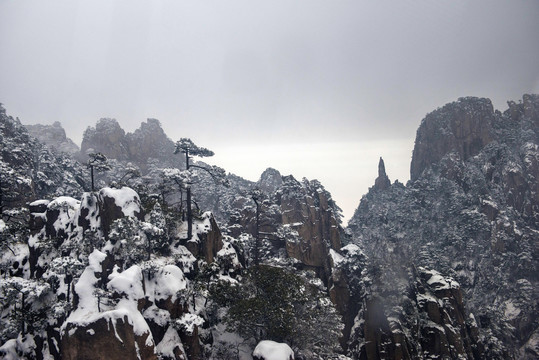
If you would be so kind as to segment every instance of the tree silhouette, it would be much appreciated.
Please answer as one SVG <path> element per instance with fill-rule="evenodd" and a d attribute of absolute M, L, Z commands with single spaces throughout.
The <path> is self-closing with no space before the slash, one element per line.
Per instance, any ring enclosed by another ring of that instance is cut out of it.
<path fill-rule="evenodd" d="M 190 138 L 182 138 L 176 142 L 175 154 L 181 153 L 185 154 L 186 172 L 193 168 L 203 170 L 209 174 L 214 180 L 219 182 L 226 186 L 228 183 L 225 177 L 226 175 L 224 169 L 214 166 L 209 167 L 192 164 L 189 161 L 191 157 L 210 157 L 214 155 L 214 152 L 208 149 L 195 145 Z M 186 187 L 186 208 L 188 225 L 187 240 L 192 239 L 192 223 L 193 217 L 192 208 L 191 183 L 188 183 Z"/>
<path fill-rule="evenodd" d="M 93 192 L 95 191 L 94 184 L 94 170 L 100 172 L 111 170 L 107 157 L 101 153 L 88 153 L 89 159 L 87 163 L 87 167 L 90 168 L 91 174 L 91 191 Z"/>

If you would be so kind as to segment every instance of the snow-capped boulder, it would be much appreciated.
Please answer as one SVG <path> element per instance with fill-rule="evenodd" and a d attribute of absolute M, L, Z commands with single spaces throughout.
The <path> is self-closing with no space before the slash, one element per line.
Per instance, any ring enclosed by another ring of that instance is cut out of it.
<path fill-rule="evenodd" d="M 155 345 L 151 331 L 146 321 L 139 310 L 140 300 L 145 298 L 141 268 L 135 265 L 119 273 L 117 266 L 108 277 L 108 282 L 105 287 L 103 280 L 104 265 L 107 255 L 95 249 L 88 259 L 89 263 L 75 286 L 75 291 L 78 297 L 75 309 L 63 324 L 61 330 L 62 334 L 61 351 L 63 359 L 157 359 L 155 352 Z M 103 290 L 110 289 L 110 294 Z"/>
<path fill-rule="evenodd" d="M 96 318 L 91 322 L 79 324 L 73 323 L 69 323 L 66 327 L 62 337 L 61 346 L 61 355 L 63 360 L 92 359 L 105 359 L 112 360 L 135 359 L 152 360 L 157 358 L 151 333 L 148 329 L 142 333 L 137 330 L 136 320 L 132 318 L 129 312 L 114 311 L 105 314 L 101 317 Z"/>
<path fill-rule="evenodd" d="M 290 346 L 284 343 L 279 343 L 272 341 L 268 340 L 260 341 L 254 350 L 252 355 L 254 360 L 294 360 L 294 353 Z"/>
<path fill-rule="evenodd" d="M 133 217 L 142 220 L 142 214 L 139 196 L 135 191 L 128 187 L 124 187 L 117 189 L 107 187 L 99 190 L 99 213 L 102 229 L 106 237 L 113 221 L 125 217 Z"/>

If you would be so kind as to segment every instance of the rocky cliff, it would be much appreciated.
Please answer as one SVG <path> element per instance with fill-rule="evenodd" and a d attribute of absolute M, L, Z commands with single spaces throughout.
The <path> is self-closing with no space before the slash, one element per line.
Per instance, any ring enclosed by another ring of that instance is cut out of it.
<path fill-rule="evenodd" d="M 418 351 L 443 352 L 444 345 L 434 350 L 428 346 L 449 341 L 450 335 L 445 329 L 460 325 L 459 335 L 477 345 L 469 352 L 469 341 L 464 339 L 461 346 L 450 346 L 449 358 L 534 358 L 538 356 L 537 335 L 538 304 L 532 299 L 538 298 L 538 258 L 537 236 L 539 203 L 537 199 L 539 144 L 539 96 L 526 94 L 519 104 L 511 103 L 505 112 L 494 111 L 488 99 L 463 98 L 426 116 L 418 130 L 411 169 L 412 180 L 405 186 L 397 183 L 382 191 L 371 191 L 363 198 L 348 227 L 356 243 L 363 248 L 370 264 L 369 277 L 378 281 L 378 286 L 364 285 L 370 291 L 357 324 L 367 324 L 372 317 L 368 311 L 378 312 L 388 319 L 396 308 L 401 317 L 410 319 L 407 308 L 401 301 L 402 296 L 415 299 L 415 306 L 424 317 L 434 320 L 432 311 L 416 302 L 426 279 L 401 275 L 421 267 L 439 272 L 442 277 L 451 277 L 459 286 L 462 299 L 461 314 L 443 310 L 442 322 L 433 321 L 442 327 L 439 332 L 429 330 L 429 344 L 421 344 L 420 339 L 411 343 Z M 401 329 L 405 335 L 416 331 L 413 322 Z M 387 354 L 387 348 L 381 345 L 376 347 L 377 355 L 366 358 L 381 358 L 381 351 Z M 352 340 L 360 344 L 369 332 L 365 332 Z M 398 339 L 390 336 L 385 343 L 395 347 Z M 368 304 L 371 299 L 384 299 L 375 306 Z M 371 335 L 380 337 L 387 333 L 387 328 Z M 472 315 L 477 321 L 477 329 L 473 329 Z M 413 353 L 403 358 L 414 358 Z"/>
<path fill-rule="evenodd" d="M 433 164 L 439 162 L 447 153 L 454 152 L 464 161 L 475 155 L 487 144 L 493 140 L 493 132 L 494 110 L 490 99 L 468 98 L 461 98 L 456 102 L 448 104 L 426 116 L 417 131 L 410 172 L 412 181 L 417 179 L 426 168 Z"/>
<path fill-rule="evenodd" d="M 72 196 L 83 191 L 89 178 L 84 167 L 65 153 L 56 153 L 50 149 L 29 133 L 26 127 L 22 125 L 19 119 L 8 116 L 4 108 L 0 104 L 0 185 L 4 196 L 0 197 L 1 206 L 12 208 L 23 206 L 28 202 L 44 197 L 65 195 Z"/>
<path fill-rule="evenodd" d="M 79 147 L 69 138 L 66 135 L 65 131 L 60 122 L 56 121 L 51 125 L 43 125 L 39 124 L 33 125 L 25 125 L 30 135 L 38 139 L 42 143 L 48 146 L 52 149 L 58 152 L 62 152 L 74 155 L 80 151 Z"/>
<path fill-rule="evenodd" d="M 182 164 L 182 160 L 180 156 L 174 156 L 175 145 L 173 141 L 167 137 L 162 128 L 160 122 L 156 119 L 147 119 L 147 121 L 142 123 L 140 127 L 132 133 L 126 133 L 115 119 L 105 118 L 101 118 L 97 123 L 95 127 L 89 127 L 85 130 L 81 146 L 81 158 L 85 158 L 86 153 L 90 150 L 103 153 L 109 158 L 132 163 L 138 166 L 145 174 L 152 166 L 152 161 L 158 161 L 160 167 L 177 167 Z"/>

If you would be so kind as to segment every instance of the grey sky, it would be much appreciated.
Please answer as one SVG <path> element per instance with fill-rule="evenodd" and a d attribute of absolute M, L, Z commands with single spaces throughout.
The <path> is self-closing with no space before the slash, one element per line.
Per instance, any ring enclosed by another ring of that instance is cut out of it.
<path fill-rule="evenodd" d="M 77 143 L 84 129 L 102 117 L 114 117 L 130 132 L 149 116 L 159 119 L 170 138 L 188 137 L 216 152 L 215 162 L 228 170 L 254 180 L 269 165 L 286 173 L 320 179 L 349 217 L 376 176 L 378 156 L 384 156 L 389 177 L 406 182 L 415 132 L 425 113 L 465 95 L 490 97 L 497 108 L 504 111 L 506 99 L 519 100 L 523 93 L 539 91 L 539 1 L 462 1 L 378 1 L 172 1 L 110 0 L 18 1 L 0 0 L 0 99 L 10 115 L 19 116 L 24 123 L 50 123 L 59 120 Z M 283 152 L 294 152 L 289 158 Z"/>

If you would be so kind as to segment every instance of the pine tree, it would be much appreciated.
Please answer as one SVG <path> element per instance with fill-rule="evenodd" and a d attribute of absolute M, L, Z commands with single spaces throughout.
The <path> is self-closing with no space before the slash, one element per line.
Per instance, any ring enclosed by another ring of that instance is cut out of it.
<path fill-rule="evenodd" d="M 107 157 L 103 154 L 98 152 L 98 153 L 88 153 L 89 158 L 86 166 L 90 169 L 91 175 L 91 192 L 95 191 L 94 182 L 94 170 L 100 172 L 111 170 Z"/>
<path fill-rule="evenodd" d="M 198 157 L 210 157 L 214 155 L 214 152 L 208 149 L 195 145 L 190 138 L 182 138 L 176 142 L 175 154 L 181 153 L 185 154 L 186 171 L 188 171 L 192 168 L 202 170 L 206 172 L 215 180 L 226 186 L 228 183 L 226 179 L 226 174 L 224 169 L 214 166 L 202 166 L 190 163 L 190 158 L 195 156 Z M 192 227 L 193 215 L 192 210 L 191 181 L 186 188 L 186 204 L 188 227 L 187 236 L 187 240 L 192 239 Z"/>

